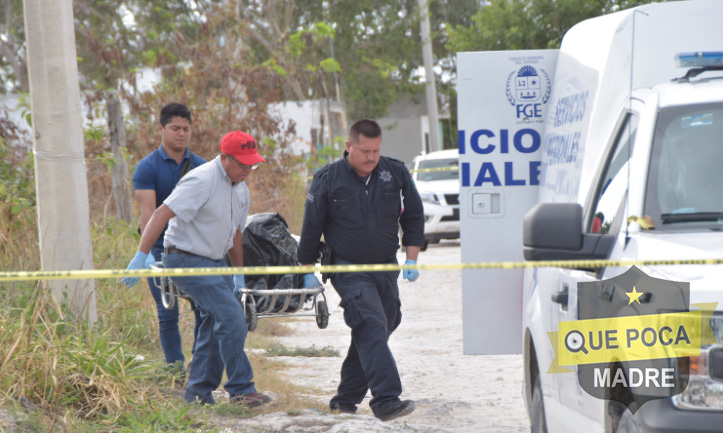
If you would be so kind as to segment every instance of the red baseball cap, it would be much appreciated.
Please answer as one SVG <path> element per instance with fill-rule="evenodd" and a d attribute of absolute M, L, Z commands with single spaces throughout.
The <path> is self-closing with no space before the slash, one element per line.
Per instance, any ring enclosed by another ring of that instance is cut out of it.
<path fill-rule="evenodd" d="M 261 162 L 265 162 L 265 160 L 258 152 L 258 147 L 256 141 L 251 135 L 241 131 L 235 131 L 225 134 L 221 141 L 220 149 L 222 153 L 228 154 L 234 156 L 237 160 L 246 165 L 253 165 Z"/>

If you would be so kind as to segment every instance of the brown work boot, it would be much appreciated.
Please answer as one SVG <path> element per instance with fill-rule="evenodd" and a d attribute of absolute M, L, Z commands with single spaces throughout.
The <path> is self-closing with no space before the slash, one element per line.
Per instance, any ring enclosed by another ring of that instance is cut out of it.
<path fill-rule="evenodd" d="M 257 407 L 268 403 L 272 401 L 271 397 L 261 393 L 257 392 L 253 392 L 245 395 L 237 395 L 230 398 L 230 402 L 233 404 L 250 408 Z"/>

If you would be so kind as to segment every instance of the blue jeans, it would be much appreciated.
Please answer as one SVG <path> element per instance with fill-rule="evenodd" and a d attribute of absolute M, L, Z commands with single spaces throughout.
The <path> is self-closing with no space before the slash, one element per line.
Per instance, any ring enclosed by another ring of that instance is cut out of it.
<path fill-rule="evenodd" d="M 163 306 L 160 289 L 155 283 L 154 278 L 147 279 L 151 294 L 155 300 L 157 311 L 159 326 L 159 335 L 162 348 L 164 352 L 166 363 L 171 364 L 177 362 L 185 365 L 185 357 L 182 350 L 182 343 L 179 328 L 179 307 L 177 301 L 172 309 L 167 309 Z M 195 319 L 194 330 L 193 334 L 194 338 L 192 353 L 195 349 L 197 331 L 200 324 L 200 314 L 197 308 L 194 312 Z M 160 261 L 163 249 L 163 247 L 154 245 L 151 252 L 156 261 Z"/>
<path fill-rule="evenodd" d="M 335 273 L 331 278 L 332 284 L 341 297 L 340 305 L 344 310 L 344 320 L 351 329 L 351 344 L 341 369 L 341 379 L 336 395 L 330 400 L 330 406 L 354 406 L 362 401 L 369 389 L 372 394 L 371 407 L 374 413 L 378 413 L 389 403 L 398 400 L 403 389 L 394 358 L 388 346 L 388 338 L 401 322 L 401 306 L 397 281 L 400 271 L 382 272 Z M 336 261 L 335 264 L 351 264 L 350 262 Z"/>
<path fill-rule="evenodd" d="M 248 394 L 256 391 L 252 381 L 253 371 L 244 350 L 247 327 L 243 308 L 233 294 L 233 280 L 231 275 L 173 277 L 174 284 L 194 301 L 200 312 L 201 324 L 196 337 L 196 348 L 191 362 L 190 373 L 185 392 L 185 401 L 214 404 L 212 393 L 220 385 L 225 367 L 228 380 L 223 386 L 231 397 Z M 214 260 L 191 254 L 163 254 L 164 268 L 185 268 L 226 267 L 224 260 Z"/>

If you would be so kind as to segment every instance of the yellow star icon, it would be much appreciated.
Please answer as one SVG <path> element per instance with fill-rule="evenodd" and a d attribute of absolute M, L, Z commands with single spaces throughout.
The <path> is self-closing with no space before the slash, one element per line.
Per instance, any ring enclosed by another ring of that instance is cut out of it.
<path fill-rule="evenodd" d="M 633 304 L 631 303 L 636 302 L 640 305 L 640 299 L 639 301 L 640 296 L 644 294 L 646 292 L 637 292 L 635 286 L 634 286 L 632 292 L 625 292 L 626 294 L 630 299 L 628 305 Z"/>

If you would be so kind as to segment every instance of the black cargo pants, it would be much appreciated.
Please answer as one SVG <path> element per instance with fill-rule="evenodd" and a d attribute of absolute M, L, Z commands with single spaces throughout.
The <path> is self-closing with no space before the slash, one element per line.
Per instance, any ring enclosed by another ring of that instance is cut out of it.
<path fill-rule="evenodd" d="M 332 398 L 330 405 L 351 406 L 361 403 L 370 388 L 372 395 L 370 407 L 376 413 L 388 403 L 397 400 L 402 391 L 401 382 L 394 358 L 388 346 L 388 338 L 401 322 L 401 306 L 397 281 L 400 271 L 382 272 L 336 273 L 331 277 L 332 284 L 341 297 L 340 305 L 344 310 L 344 320 L 351 329 L 351 343 L 347 356 L 342 365 L 340 382 L 337 395 Z M 345 261 L 335 260 L 335 264 L 352 264 Z M 396 258 L 387 263 L 397 264 Z"/>

